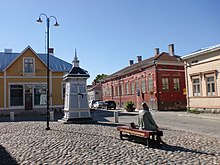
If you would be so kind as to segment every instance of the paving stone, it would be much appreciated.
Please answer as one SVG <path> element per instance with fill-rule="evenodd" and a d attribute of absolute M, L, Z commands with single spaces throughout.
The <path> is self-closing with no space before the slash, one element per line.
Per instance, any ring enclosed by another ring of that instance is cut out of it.
<path fill-rule="evenodd" d="M 4 152 L 0 152 L 0 158 L 4 164 L 40 164 L 44 165 L 59 164 L 80 164 L 128 164 L 207 164 L 216 165 L 220 163 L 220 139 L 208 136 L 201 135 L 184 131 L 166 129 L 163 138 L 168 144 L 159 148 L 148 148 L 144 145 L 119 139 L 119 133 L 116 129 L 116 127 L 99 124 L 69 124 L 65 125 L 57 122 L 51 122 L 50 125 L 51 130 L 47 131 L 45 129 L 45 122 L 15 122 L 7 123 L 0 123 L 1 136 L 0 134 L 0 151 L 4 149 Z"/>

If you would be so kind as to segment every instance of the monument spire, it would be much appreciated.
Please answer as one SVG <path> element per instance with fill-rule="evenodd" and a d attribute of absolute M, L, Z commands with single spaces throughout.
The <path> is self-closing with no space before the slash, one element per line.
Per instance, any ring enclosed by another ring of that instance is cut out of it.
<path fill-rule="evenodd" d="M 79 67 L 79 61 L 77 55 L 77 50 L 75 48 L 75 56 L 73 62 L 74 67 Z"/>

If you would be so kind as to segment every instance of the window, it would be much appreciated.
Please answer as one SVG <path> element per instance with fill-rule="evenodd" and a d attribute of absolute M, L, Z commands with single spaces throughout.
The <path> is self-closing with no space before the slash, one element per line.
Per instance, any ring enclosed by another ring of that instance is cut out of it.
<path fill-rule="evenodd" d="M 10 106 L 23 106 L 23 96 L 24 98 L 23 93 L 23 85 L 10 85 Z"/>
<path fill-rule="evenodd" d="M 61 90 L 62 94 L 62 98 L 64 99 L 65 98 L 66 88 L 66 84 L 64 82 L 62 85 L 62 92 Z"/>
<path fill-rule="evenodd" d="M 153 78 L 152 77 L 148 77 L 148 91 L 153 91 Z"/>
<path fill-rule="evenodd" d="M 121 95 L 124 95 L 124 84 L 121 84 Z"/>
<path fill-rule="evenodd" d="M 116 91 L 117 93 L 117 86 L 115 86 L 114 89 L 114 96 L 118 95 L 117 94 Z"/>
<path fill-rule="evenodd" d="M 195 78 L 192 80 L 193 90 L 193 96 L 201 96 L 200 89 L 200 79 L 199 78 Z"/>
<path fill-rule="evenodd" d="M 143 93 L 146 92 L 146 80 L 144 79 L 142 79 L 141 84 L 141 89 Z"/>
<path fill-rule="evenodd" d="M 120 95 L 119 91 L 120 93 L 120 83 L 117 87 L 117 93 L 116 93 L 118 97 Z"/>
<path fill-rule="evenodd" d="M 214 76 L 209 76 L 211 77 L 206 77 L 206 81 L 207 91 L 207 95 L 210 96 L 215 95 L 215 83 Z"/>
<path fill-rule="evenodd" d="M 180 79 L 178 78 L 174 78 L 173 81 L 174 85 L 173 88 L 174 86 L 174 91 L 180 91 Z"/>
<path fill-rule="evenodd" d="M 162 90 L 164 91 L 168 91 L 169 89 L 169 87 L 168 78 L 162 78 Z"/>
<path fill-rule="evenodd" d="M 127 83 L 126 82 L 125 86 L 126 90 L 125 88 L 126 91 L 126 94 L 129 94 L 129 84 Z"/>
<path fill-rule="evenodd" d="M 131 94 L 134 94 L 134 82 L 132 82 L 131 85 Z"/>
<path fill-rule="evenodd" d="M 136 80 L 136 91 L 140 90 L 139 89 L 139 80 Z"/>
<path fill-rule="evenodd" d="M 34 59 L 30 58 L 25 58 L 24 61 L 24 73 L 34 73 Z"/>
<path fill-rule="evenodd" d="M 34 105 L 46 105 L 47 103 L 47 89 L 46 85 L 34 85 Z"/>
<path fill-rule="evenodd" d="M 108 96 L 112 96 L 112 88 L 111 85 L 108 89 Z"/>

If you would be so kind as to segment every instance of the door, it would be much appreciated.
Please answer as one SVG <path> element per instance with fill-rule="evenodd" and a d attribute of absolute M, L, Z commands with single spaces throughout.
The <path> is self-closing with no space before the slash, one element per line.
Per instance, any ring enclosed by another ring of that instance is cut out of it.
<path fill-rule="evenodd" d="M 32 94 L 25 94 L 25 110 L 32 110 L 33 109 L 32 100 Z"/>
<path fill-rule="evenodd" d="M 25 85 L 25 110 L 32 110 L 33 108 L 32 92 L 32 85 Z"/>

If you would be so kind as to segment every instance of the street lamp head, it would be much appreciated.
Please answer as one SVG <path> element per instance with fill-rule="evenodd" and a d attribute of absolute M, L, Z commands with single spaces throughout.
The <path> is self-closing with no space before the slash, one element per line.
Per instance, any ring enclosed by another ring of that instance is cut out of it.
<path fill-rule="evenodd" d="M 60 24 L 56 21 L 57 22 L 53 25 L 56 27 L 60 26 L 58 25 Z"/>
<path fill-rule="evenodd" d="M 37 23 L 42 23 L 43 22 L 41 18 L 39 16 L 39 19 L 35 21 L 39 22 Z"/>

